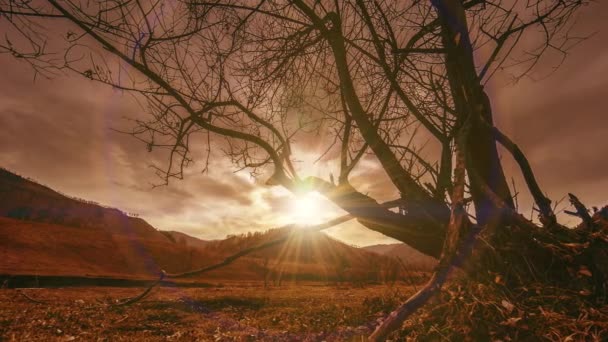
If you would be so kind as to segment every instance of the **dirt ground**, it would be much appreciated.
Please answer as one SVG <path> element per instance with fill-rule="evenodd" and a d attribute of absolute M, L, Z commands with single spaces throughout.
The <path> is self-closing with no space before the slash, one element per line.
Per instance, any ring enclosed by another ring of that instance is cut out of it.
<path fill-rule="evenodd" d="M 404 284 L 391 286 L 382 285 L 359 287 L 318 284 L 296 285 L 264 288 L 261 284 L 221 284 L 213 287 L 201 289 L 170 288 L 166 287 L 154 289 L 150 295 L 140 302 L 127 307 L 115 307 L 104 304 L 141 293 L 141 288 L 80 288 L 0 290 L 0 341 L 232 341 L 360 341 L 371 332 L 376 320 L 414 292 L 415 288 Z"/>

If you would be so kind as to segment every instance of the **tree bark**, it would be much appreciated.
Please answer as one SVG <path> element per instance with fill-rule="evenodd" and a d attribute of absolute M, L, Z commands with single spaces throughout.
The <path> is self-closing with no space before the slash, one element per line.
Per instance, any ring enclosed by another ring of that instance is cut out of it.
<path fill-rule="evenodd" d="M 446 68 L 456 112 L 458 113 L 458 124 L 462 124 L 468 117 L 471 123 L 469 138 L 467 142 L 469 157 L 467 163 L 467 171 L 474 171 L 509 207 L 514 208 L 514 203 L 501 164 L 496 146 L 495 139 L 491 131 L 487 129 L 481 119 L 492 125 L 493 121 L 491 107 L 488 97 L 480 83 L 475 67 L 472 46 L 470 41 L 465 12 L 462 2 L 455 0 L 432 0 L 432 4 L 436 8 L 441 25 L 443 43 L 446 49 Z M 483 226 L 496 218 L 497 211 L 491 200 L 481 191 L 475 181 L 471 181 L 471 191 L 476 211 L 477 222 Z"/>

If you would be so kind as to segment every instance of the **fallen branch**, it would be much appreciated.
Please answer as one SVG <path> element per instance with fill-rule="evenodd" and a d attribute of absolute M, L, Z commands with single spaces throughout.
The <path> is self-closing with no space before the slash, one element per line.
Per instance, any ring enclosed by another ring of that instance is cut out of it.
<path fill-rule="evenodd" d="M 26 294 L 25 292 L 21 291 L 16 291 L 17 293 L 29 301 L 36 304 L 47 304 L 47 302 L 35 299 Z"/>
<path fill-rule="evenodd" d="M 140 295 L 122 300 L 117 303 L 110 304 L 110 306 L 116 307 L 125 306 L 135 303 L 146 297 L 151 291 L 152 289 L 161 283 L 164 278 L 165 278 L 166 274 L 163 270 L 161 273 L 159 279 L 152 284 L 143 292 Z"/>
<path fill-rule="evenodd" d="M 259 251 L 285 242 L 289 239 L 290 235 L 289 232 L 287 235 L 281 238 L 252 247 L 243 250 L 226 258 L 222 262 L 195 270 L 181 273 L 169 274 L 164 274 L 168 278 L 183 278 L 197 275 L 211 271 L 230 264 L 241 257 L 242 257 L 253 252 Z M 350 220 L 354 218 L 351 214 L 347 214 L 331 220 L 327 222 L 306 228 L 309 231 L 321 231 Z"/>
<path fill-rule="evenodd" d="M 139 295 L 134 297 L 125 299 L 116 304 L 112 304 L 111 306 L 126 306 L 137 302 L 146 297 L 154 287 L 158 285 L 166 278 L 170 278 L 174 279 L 179 278 L 184 278 L 202 274 L 228 265 L 240 258 L 248 254 L 278 245 L 287 241 L 290 237 L 290 233 L 287 233 L 284 237 L 242 250 L 228 257 L 221 262 L 195 270 L 181 273 L 167 273 L 163 270 L 160 275 L 159 279 L 148 287 L 146 290 Z M 307 228 L 308 231 L 319 231 L 327 229 L 355 218 L 351 215 L 347 214 L 331 220 L 330 221 Z"/>

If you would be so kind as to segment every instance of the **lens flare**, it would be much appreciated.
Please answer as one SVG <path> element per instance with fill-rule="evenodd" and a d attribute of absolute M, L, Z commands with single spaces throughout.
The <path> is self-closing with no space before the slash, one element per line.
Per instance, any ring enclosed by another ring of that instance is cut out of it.
<path fill-rule="evenodd" d="M 324 217 L 324 211 L 321 204 L 322 200 L 321 195 L 316 192 L 307 192 L 307 193 L 299 195 L 292 200 L 290 211 L 290 214 L 295 224 L 302 225 L 304 226 L 317 224 L 322 222 Z"/>

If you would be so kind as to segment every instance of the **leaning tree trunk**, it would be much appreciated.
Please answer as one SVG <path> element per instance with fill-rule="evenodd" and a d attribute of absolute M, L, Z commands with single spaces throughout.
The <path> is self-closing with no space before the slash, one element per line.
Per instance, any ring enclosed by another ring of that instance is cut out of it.
<path fill-rule="evenodd" d="M 490 104 L 477 74 L 463 6 L 460 0 L 431 0 L 436 9 L 442 32 L 442 39 L 446 52 L 446 71 L 456 112 L 458 113 L 456 131 L 466 124 L 469 128 L 466 140 L 466 171 L 470 181 L 472 196 L 476 212 L 476 229 L 482 230 L 479 238 L 472 242 L 471 257 L 464 267 L 470 275 L 484 281 L 507 282 L 513 285 L 524 285 L 535 281 L 560 283 L 566 286 L 573 277 L 581 280 L 573 286 L 584 293 L 590 285 L 597 292 L 605 280 L 605 265 L 593 261 L 605 251 L 605 233 L 595 235 L 581 230 L 571 231 L 559 226 L 540 228 L 514 211 L 514 205 L 498 154 Z M 369 228 L 400 240 L 425 253 L 436 257 L 440 255 L 450 215 L 446 205 L 429 194 L 416 183 L 404 169 L 370 122 L 359 100 L 349 71 L 339 17 L 327 15 L 334 25 L 329 28 L 313 13 L 310 18 L 327 39 L 333 51 L 342 92 L 352 116 L 363 136 L 408 205 L 408 213 L 404 215 L 393 213 L 366 196 L 357 192 L 346 184 L 334 185 L 320 184 L 317 189 Z M 302 1 L 294 1 L 305 14 L 312 11 Z"/>
<path fill-rule="evenodd" d="M 457 125 L 469 125 L 467 144 L 467 171 L 471 184 L 471 194 L 475 205 L 477 224 L 484 230 L 472 253 L 468 268 L 470 274 L 480 277 L 493 277 L 493 281 L 503 282 L 521 286 L 537 281 L 556 284 L 575 289 L 584 295 L 592 293 L 597 298 L 605 298 L 608 269 L 606 224 L 591 222 L 585 209 L 576 209 L 583 222 L 577 229 L 571 230 L 551 222 L 543 228 L 538 227 L 515 211 L 512 197 L 497 152 L 490 102 L 476 71 L 464 8 L 460 0 L 431 0 L 437 11 L 442 31 L 442 39 L 446 52 L 446 70 L 456 111 L 459 115 Z M 597 213 L 595 219 L 601 221 L 606 210 Z M 548 203 L 537 203 L 542 210 Z M 536 200 L 538 190 L 531 188 Z M 573 200 L 576 208 L 584 205 Z"/>

